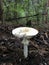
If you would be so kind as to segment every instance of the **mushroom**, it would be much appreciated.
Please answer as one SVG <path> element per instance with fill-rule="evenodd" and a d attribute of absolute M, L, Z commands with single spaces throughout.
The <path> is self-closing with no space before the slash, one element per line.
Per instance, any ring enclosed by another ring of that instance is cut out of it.
<path fill-rule="evenodd" d="M 38 34 L 38 30 L 35 29 L 30 27 L 17 27 L 19 28 L 14 28 L 16 29 L 12 30 L 12 34 L 18 37 L 19 38 L 23 38 L 22 43 L 24 46 L 24 52 L 23 50 L 24 54 L 24 57 L 27 58 L 28 56 L 28 51 L 29 39 L 33 36 L 37 35 Z"/>

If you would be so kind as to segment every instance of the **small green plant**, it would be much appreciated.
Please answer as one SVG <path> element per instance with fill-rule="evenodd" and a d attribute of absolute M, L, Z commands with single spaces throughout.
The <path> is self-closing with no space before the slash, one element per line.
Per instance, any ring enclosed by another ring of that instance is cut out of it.
<path fill-rule="evenodd" d="M 34 17 L 30 17 L 26 19 L 28 20 L 39 21 L 36 23 L 40 23 L 45 20 L 45 16 L 42 16 L 42 15 L 46 10 L 46 4 L 47 0 L 39 0 L 41 1 L 37 0 L 19 0 L 15 1 L 11 0 L 7 1 L 9 0 L 5 0 L 3 1 L 4 5 L 3 8 L 5 16 L 5 19 L 14 18 L 21 17 L 32 16 Z M 36 16 L 35 17 L 32 15 L 36 15 Z M 39 14 L 37 15 L 35 14 Z M 49 16 L 48 15 L 48 17 L 49 17 Z"/>

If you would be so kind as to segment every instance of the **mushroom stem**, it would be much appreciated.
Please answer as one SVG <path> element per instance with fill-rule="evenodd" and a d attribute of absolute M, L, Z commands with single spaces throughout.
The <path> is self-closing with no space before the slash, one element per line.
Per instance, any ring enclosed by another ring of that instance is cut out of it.
<path fill-rule="evenodd" d="M 28 56 L 28 45 L 24 44 L 24 55 L 26 59 Z"/>
<path fill-rule="evenodd" d="M 22 43 L 24 45 L 23 54 L 24 52 L 24 57 L 27 58 L 28 54 L 28 48 L 29 40 L 25 37 L 24 36 Z"/>

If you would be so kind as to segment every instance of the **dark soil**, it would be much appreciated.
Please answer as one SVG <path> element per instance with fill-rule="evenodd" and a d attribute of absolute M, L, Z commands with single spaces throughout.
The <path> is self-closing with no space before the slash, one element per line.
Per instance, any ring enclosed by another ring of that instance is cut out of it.
<path fill-rule="evenodd" d="M 0 25 L 0 65 L 49 65 L 49 30 L 48 29 L 46 30 L 39 30 L 39 31 L 38 35 L 37 35 L 31 38 L 33 39 L 30 39 L 30 42 L 28 47 L 29 47 L 28 57 L 25 59 L 23 55 L 23 46 L 21 42 L 22 39 L 17 38 L 13 36 L 11 32 L 13 31 L 11 30 L 17 27 L 22 26 L 20 25 L 17 26 L 13 25 Z"/>

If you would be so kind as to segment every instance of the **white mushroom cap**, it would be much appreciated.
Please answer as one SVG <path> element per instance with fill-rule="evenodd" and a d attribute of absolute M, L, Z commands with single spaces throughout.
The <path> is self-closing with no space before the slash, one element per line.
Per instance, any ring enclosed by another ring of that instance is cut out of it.
<path fill-rule="evenodd" d="M 14 28 L 16 29 L 12 30 L 12 34 L 15 36 L 16 36 L 20 38 L 24 36 L 25 34 L 26 37 L 30 37 L 34 36 L 38 34 L 38 30 L 37 30 L 33 28 L 27 27 L 17 27 L 19 28 Z"/>

